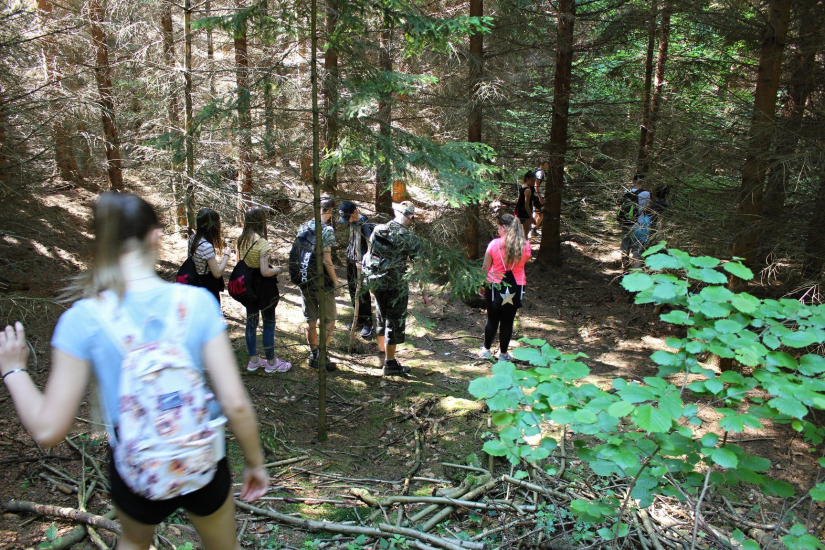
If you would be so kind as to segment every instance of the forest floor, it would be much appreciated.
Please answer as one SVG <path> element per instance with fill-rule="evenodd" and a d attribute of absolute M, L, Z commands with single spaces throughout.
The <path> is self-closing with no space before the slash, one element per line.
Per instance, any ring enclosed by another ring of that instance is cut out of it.
<path fill-rule="evenodd" d="M 482 437 L 488 428 L 487 413 L 467 392 L 469 381 L 490 373 L 492 362 L 477 358 L 486 314 L 442 294 L 428 307 L 414 294 L 406 344 L 400 347 L 399 359 L 413 370 L 408 378 L 382 378 L 375 341 L 357 338 L 353 352 L 348 354 L 346 325 L 352 317 L 348 298 L 338 297 L 339 320 L 330 353 L 340 369 L 328 375 L 328 441 L 317 442 L 318 373 L 308 367 L 299 294 L 295 287 L 281 281 L 282 297 L 277 309 L 276 353 L 295 365 L 286 374 L 241 373 L 256 407 L 269 462 L 305 456 L 297 463 L 270 468 L 273 500 L 258 503 L 283 513 L 337 521 L 356 519 L 350 486 L 366 487 L 376 495 L 398 494 L 410 469 L 417 467 L 411 494 L 427 494 L 465 476 L 445 463 L 467 464 L 481 457 Z M 541 338 L 565 352 L 585 352 L 591 372 L 590 381 L 605 388 L 616 377 L 637 380 L 657 374 L 649 355 L 680 330 L 659 321 L 650 306 L 636 306 L 619 284 L 618 230 L 597 237 L 576 233 L 564 245 L 564 266 L 548 270 L 532 262 L 527 267 L 528 292 L 525 306 L 518 314 L 515 337 Z M 6 197 L 0 204 L 0 275 L 10 287 L 0 295 L 0 322 L 23 319 L 38 360 L 34 380 L 44 385 L 49 369 L 49 340 L 62 307 L 52 302 L 68 277 L 82 269 L 89 252 L 88 218 L 94 195 L 83 189 L 55 186 L 44 195 Z M 65 442 L 44 453 L 21 427 L 7 393 L 0 394 L 0 500 L 17 499 L 70 508 L 79 508 L 78 486 L 96 477 L 86 458 Z M 759 433 L 745 433 L 743 447 L 772 460 L 770 475 L 807 488 L 816 470 L 813 456 L 797 448 L 795 432 L 786 426 L 771 426 Z M 73 528 L 70 522 L 44 516 L 7 513 L 0 518 L 0 550 L 32 548 Z M 238 512 L 243 545 L 253 548 L 299 547 L 318 536 L 293 530 Z M 70 438 L 105 467 L 106 446 L 92 406 L 85 402 Z M 247 359 L 243 337 L 244 309 L 224 295 L 223 308 L 241 369 Z M 165 238 L 160 260 L 161 275 L 171 280 L 185 253 L 183 241 L 172 234 Z M 175 545 L 194 539 L 183 515 L 176 514 L 160 532 Z M 90 511 L 103 515 L 112 504 L 99 484 L 85 506 Z M 241 454 L 231 435 L 228 447 L 236 483 L 240 481 Z M 742 496 L 757 506 L 770 506 L 756 493 Z M 499 463 L 496 469 L 509 473 L 509 464 Z M 282 247 L 277 254 L 283 264 L 287 249 Z M 102 538 L 111 544 L 113 536 L 101 530 Z M 87 538 L 77 548 L 92 548 Z M 416 433 L 422 443 L 416 452 Z"/>

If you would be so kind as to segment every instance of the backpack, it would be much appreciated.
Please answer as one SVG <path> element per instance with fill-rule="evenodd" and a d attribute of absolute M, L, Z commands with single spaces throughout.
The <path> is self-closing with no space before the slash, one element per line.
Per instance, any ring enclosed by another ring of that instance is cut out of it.
<path fill-rule="evenodd" d="M 625 191 L 621 199 L 619 209 L 617 213 L 617 218 L 621 226 L 632 226 L 636 221 L 639 212 L 638 205 L 638 194 L 632 191 Z"/>
<path fill-rule="evenodd" d="M 493 309 L 516 309 L 522 307 L 522 300 L 524 292 L 524 286 L 517 284 L 512 268 L 507 269 L 500 247 L 498 250 L 502 263 L 505 267 L 505 272 L 501 282 L 496 284 L 491 284 L 491 301 Z"/>
<path fill-rule="evenodd" d="M 384 277 L 392 266 L 396 259 L 395 254 L 397 247 L 393 234 L 389 224 L 381 224 L 375 226 L 371 234 L 366 255 L 364 256 L 362 272 L 367 279 L 375 281 Z"/>
<path fill-rule="evenodd" d="M 232 270 L 229 280 L 228 289 L 231 297 L 246 307 L 251 307 L 257 304 L 256 282 L 253 270 L 245 263 L 245 258 L 260 239 L 256 239 L 241 259 Z"/>
<path fill-rule="evenodd" d="M 652 229 L 652 217 L 647 215 L 641 215 L 633 227 L 633 236 L 636 241 L 643 245 L 647 244 L 650 238 Z"/>
<path fill-rule="evenodd" d="M 117 295 L 105 292 L 98 304 L 104 329 L 123 354 L 118 387 L 119 410 L 113 440 L 113 457 L 118 474 L 136 494 L 152 500 L 162 500 L 189 493 L 203 487 L 212 480 L 218 462 L 224 455 L 223 427 L 227 419 L 223 415 L 212 420 L 210 410 L 212 395 L 206 384 L 203 370 L 196 365 L 185 344 L 189 315 L 182 288 L 174 287 L 168 310 L 163 317 L 149 316 L 140 329 L 119 306 Z M 157 339 L 147 340 L 146 330 L 150 323 L 162 321 L 162 330 L 157 330 Z"/>
<path fill-rule="evenodd" d="M 186 285 L 199 286 L 199 275 L 197 272 L 196 266 L 191 255 L 182 264 L 178 271 L 175 282 Z"/>
<path fill-rule="evenodd" d="M 307 228 L 297 234 L 290 251 L 288 261 L 288 269 L 290 281 L 302 289 L 304 289 L 311 285 L 317 279 L 317 264 L 315 252 L 316 240 L 315 230 Z"/>

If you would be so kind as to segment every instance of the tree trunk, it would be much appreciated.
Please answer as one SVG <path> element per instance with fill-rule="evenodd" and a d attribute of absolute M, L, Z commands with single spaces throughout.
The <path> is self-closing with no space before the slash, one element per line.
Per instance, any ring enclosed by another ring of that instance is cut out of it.
<path fill-rule="evenodd" d="M 671 17 L 673 9 L 672 0 L 665 0 L 663 8 L 655 73 L 655 80 L 647 127 L 644 159 L 641 168 L 641 173 L 646 174 L 649 170 L 650 156 L 652 151 L 658 119 L 662 101 L 663 90 L 665 81 L 664 77 L 668 53 Z"/>
<path fill-rule="evenodd" d="M 637 161 L 637 172 L 642 174 L 646 164 L 647 150 L 646 146 L 647 140 L 648 129 L 650 122 L 650 114 L 651 92 L 653 76 L 653 64 L 658 4 L 658 0 L 652 0 L 648 29 L 648 40 L 646 52 L 645 66 L 644 96 L 643 100 Z"/>
<path fill-rule="evenodd" d="M 327 48 L 324 56 L 325 76 L 323 84 L 324 106 L 326 122 L 325 149 L 326 153 L 332 152 L 338 147 L 339 131 L 339 120 L 334 108 L 338 100 L 339 70 L 338 65 L 338 53 L 336 47 L 331 41 L 338 26 L 339 14 L 339 7 L 338 0 L 328 0 L 327 6 L 326 21 Z M 337 172 L 333 172 L 325 177 L 323 185 L 326 190 L 334 192 L 337 188 Z"/>
<path fill-rule="evenodd" d="M 755 249 L 757 232 L 760 219 L 768 154 L 770 150 L 775 123 L 775 108 L 781 68 L 782 57 L 789 21 L 790 7 L 793 0 L 770 0 L 767 25 L 763 36 L 754 97 L 754 107 L 752 115 L 746 154 L 743 167 L 741 188 L 736 202 L 739 230 L 734 239 L 732 251 L 732 256 L 743 258 L 745 263 L 752 266 L 755 260 Z M 738 288 L 741 282 L 733 276 L 730 281 L 732 288 Z"/>
<path fill-rule="evenodd" d="M 243 210 L 251 199 L 253 190 L 252 173 L 252 141 L 250 108 L 249 69 L 247 27 L 247 22 L 242 22 L 233 37 L 235 54 L 236 70 L 237 102 L 239 140 L 238 144 L 239 154 L 239 168 L 240 176 L 238 182 L 238 189 L 240 197 L 239 207 Z M 243 0 L 236 0 L 236 7 L 240 9 L 244 7 Z"/>
<path fill-rule="evenodd" d="M 273 157 L 275 153 L 273 146 L 274 138 L 274 98 L 272 92 L 272 64 L 268 57 L 267 64 L 263 71 L 261 82 L 263 89 L 263 107 L 264 137 L 263 142 L 266 158 L 269 159 Z M 262 16 L 268 16 L 268 0 L 262 0 L 260 4 L 260 11 Z"/>
<path fill-rule="evenodd" d="M 482 128 L 483 116 L 480 92 L 483 77 L 484 61 L 483 36 L 481 32 L 476 32 L 470 35 L 469 44 L 469 63 L 470 105 L 468 127 L 468 142 L 477 143 L 482 142 Z M 480 256 L 479 245 L 479 206 L 477 202 L 466 208 L 466 217 L 467 223 L 464 234 L 464 243 L 466 254 L 469 259 L 476 259 Z M 470 17 L 483 17 L 483 0 L 470 0 L 469 13 Z"/>
<path fill-rule="evenodd" d="M 571 88 L 573 55 L 574 51 L 574 32 L 576 0 L 559 0 L 558 9 L 557 44 L 554 85 L 553 111 L 549 149 L 550 166 L 545 196 L 545 215 L 538 258 L 543 263 L 561 265 L 561 247 L 560 224 L 562 195 L 564 183 L 564 173 L 568 136 L 568 118 Z"/>
<path fill-rule="evenodd" d="M 376 168 L 375 195 L 375 207 L 376 213 L 382 213 L 392 215 L 392 193 L 390 188 L 391 164 L 386 158 L 378 161 Z M 393 71 L 392 56 L 392 32 L 389 20 L 385 20 L 386 28 L 380 33 L 379 56 L 379 68 L 384 71 Z M 391 139 L 392 105 L 390 96 L 382 95 L 379 101 L 378 117 L 380 140 L 385 141 Z"/>
<path fill-rule="evenodd" d="M 192 77 L 192 57 L 191 0 L 185 0 L 184 5 L 184 85 L 185 115 L 184 128 L 185 134 L 184 138 L 185 156 L 185 178 L 186 182 L 185 191 L 185 199 L 186 215 L 190 233 L 194 233 L 196 226 L 196 216 L 194 198 L 195 181 L 194 176 L 194 126 L 192 94 L 193 90 Z"/>
<path fill-rule="evenodd" d="M 167 118 L 170 130 L 177 136 L 182 136 L 181 132 L 179 112 L 179 102 L 174 75 L 176 74 L 175 67 L 176 62 L 173 21 L 170 3 L 164 1 L 162 5 L 161 20 L 161 30 L 163 41 L 163 57 L 170 76 L 169 90 L 167 92 Z M 170 176 L 172 191 L 176 207 L 176 230 L 181 232 L 188 224 L 186 214 L 185 196 L 183 182 L 183 164 L 172 160 L 170 168 Z M 173 157 L 177 155 L 173 151 Z"/>
<path fill-rule="evenodd" d="M 787 98 L 780 130 L 777 135 L 777 142 L 768 173 L 765 196 L 761 213 L 767 221 L 774 224 L 780 220 L 784 208 L 789 170 L 789 165 L 793 162 L 802 124 L 804 110 L 814 84 L 815 62 L 822 43 L 822 19 L 819 15 L 823 8 L 821 0 L 796 0 L 796 18 L 799 22 L 799 34 L 796 40 L 796 48 L 791 57 L 791 73 L 788 85 Z"/>
<path fill-rule="evenodd" d="M 89 0 L 89 14 L 92 43 L 95 54 L 95 65 L 94 72 L 99 95 L 105 142 L 105 152 L 107 160 L 107 169 L 111 190 L 123 190 L 123 182 L 120 151 L 120 143 L 115 114 L 111 78 L 111 73 L 106 36 L 102 25 L 105 19 L 105 0 Z"/>
<path fill-rule="evenodd" d="M 817 279 L 822 276 L 823 267 L 825 264 L 825 178 L 820 180 L 816 197 L 813 206 L 813 216 L 809 222 L 805 247 L 805 255 L 803 259 L 803 272 L 805 276 Z"/>
<path fill-rule="evenodd" d="M 211 27 L 206 29 L 207 45 L 207 58 L 210 69 L 212 66 L 214 59 L 213 31 Z M 214 98 L 216 94 L 214 75 L 210 73 L 209 79 L 210 91 L 210 98 Z M 207 0 L 204 4 L 205 16 L 207 17 L 211 17 L 211 0 Z"/>
<path fill-rule="evenodd" d="M 7 129 L 6 130 L 7 119 L 5 104 L 5 90 L 0 86 L 0 186 L 8 186 L 10 179 L 10 175 L 8 167 L 8 155 L 7 151 L 9 151 Z"/>
<path fill-rule="evenodd" d="M 40 21 L 44 31 L 42 54 L 44 59 L 45 79 L 50 89 L 51 131 L 55 149 L 55 165 L 58 173 L 64 181 L 82 181 L 77 163 L 72 150 L 71 137 L 65 126 L 66 122 L 61 114 L 60 93 L 60 77 L 57 60 L 58 54 L 57 49 L 56 36 L 47 31 L 53 8 L 50 0 L 37 0 L 37 7 Z"/>
<path fill-rule="evenodd" d="M 320 215 L 320 183 L 319 179 L 320 157 L 320 117 L 318 101 L 317 52 L 317 0 L 312 0 L 310 16 L 311 50 L 310 75 L 311 73 L 312 125 L 312 180 L 314 215 L 316 231 L 316 255 L 317 283 L 319 295 L 319 304 L 324 304 L 327 290 L 324 283 L 324 276 L 322 226 Z M 320 314 L 318 335 L 319 353 L 319 365 L 318 372 L 319 388 L 318 441 L 327 441 L 326 408 L 326 374 L 327 352 L 326 341 L 327 323 L 325 307 L 320 307 Z"/>

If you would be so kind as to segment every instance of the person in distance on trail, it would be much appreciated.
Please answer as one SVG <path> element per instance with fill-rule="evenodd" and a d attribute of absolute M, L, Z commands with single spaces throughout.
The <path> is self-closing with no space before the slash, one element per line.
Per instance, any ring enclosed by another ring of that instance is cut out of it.
<path fill-rule="evenodd" d="M 499 331 L 499 361 L 512 361 L 513 357 L 507 352 L 512 337 L 514 321 L 517 311 L 521 307 L 526 283 L 524 267 L 531 255 L 531 246 L 525 238 L 521 224 L 510 214 L 500 214 L 497 218 L 498 237 L 490 242 L 486 251 L 482 268 L 487 274 L 487 282 L 482 291 L 486 301 L 487 311 L 487 319 L 484 336 L 484 343 L 479 352 L 481 358 L 492 358 L 491 348 L 496 332 Z"/>
<path fill-rule="evenodd" d="M 378 341 L 379 353 L 384 354 L 383 369 L 383 376 L 405 375 L 410 372 L 410 368 L 400 364 L 396 358 L 396 346 L 405 342 L 405 331 L 409 294 L 409 284 L 406 277 L 408 259 L 414 259 L 421 251 L 420 239 L 408 229 L 415 217 L 415 205 L 411 202 L 393 203 L 394 219 L 387 223 L 376 225 L 369 240 L 368 252 L 364 259 L 364 272 L 367 284 L 375 299 L 376 307 L 376 317 L 374 326 Z M 423 297 L 425 305 L 430 303 L 432 297 L 424 292 Z"/>
<path fill-rule="evenodd" d="M 622 233 L 622 239 L 620 247 L 621 256 L 622 270 L 625 272 L 631 263 L 632 250 L 633 246 L 633 226 L 635 225 L 640 213 L 639 196 L 640 191 L 639 186 L 644 181 L 644 174 L 635 174 L 633 184 L 630 190 L 625 189 L 621 198 L 617 215 L 617 220 L 620 226 Z"/>
<path fill-rule="evenodd" d="M 343 201 L 339 207 L 339 224 L 349 224 L 350 230 L 346 251 L 347 265 L 347 280 L 349 293 L 353 307 L 358 299 L 358 316 L 356 322 L 356 327 L 362 327 L 360 334 L 364 338 L 370 338 L 373 333 L 373 325 L 370 292 L 362 288 L 358 296 L 358 281 L 361 276 L 363 258 L 368 248 L 368 241 L 372 232 L 373 224 L 368 223 L 368 219 L 365 215 L 361 215 L 356 204 L 349 201 Z"/>
<path fill-rule="evenodd" d="M 290 371 L 292 364 L 275 356 L 275 310 L 279 300 L 279 293 L 277 275 L 284 272 L 283 268 L 270 266 L 271 245 L 268 241 L 266 209 L 262 208 L 254 208 L 247 211 L 244 216 L 244 228 L 237 241 L 238 251 L 238 259 L 242 259 L 252 272 L 257 298 L 256 302 L 246 307 L 245 341 L 249 357 L 247 370 L 253 372 L 263 366 L 266 373 L 281 373 Z M 265 359 L 261 358 L 257 350 L 257 333 L 260 318 L 263 324 L 262 337 Z"/>
<path fill-rule="evenodd" d="M 217 211 L 207 208 L 203 208 L 196 214 L 196 233 L 189 238 L 188 247 L 189 256 L 193 259 L 198 276 L 198 285 L 210 291 L 220 304 L 220 293 L 225 288 L 223 275 L 231 255 L 232 250 L 230 246 L 223 247 L 220 217 Z M 217 261 L 216 250 L 224 249 L 221 261 Z"/>
<path fill-rule="evenodd" d="M 134 194 L 109 192 L 101 195 L 94 208 L 94 254 L 91 268 L 76 279 L 68 294 L 85 296 L 60 316 L 52 341 L 52 365 L 44 391 L 40 391 L 25 370 L 29 354 L 24 327 L 19 322 L 0 331 L 0 371 L 22 423 L 39 444 L 50 448 L 62 441 L 71 428 L 92 373 L 97 380 L 110 446 L 110 493 L 122 530 L 117 549 L 137 550 L 150 548 L 158 525 L 179 508 L 186 510 L 205 548 L 241 549 L 237 539 L 231 476 L 224 449 L 223 409 L 246 459 L 240 498 L 248 502 L 266 495 L 270 479 L 265 469 L 254 410 L 243 386 L 219 306 L 204 288 L 166 283 L 154 271 L 162 229 L 153 207 Z M 217 396 L 218 406 L 207 391 L 206 374 Z"/>
<path fill-rule="evenodd" d="M 328 350 L 331 342 L 337 316 L 335 298 L 339 283 L 333 264 L 331 251 L 335 243 L 334 229 L 329 223 L 336 206 L 335 200 L 329 197 L 323 196 L 320 203 L 320 215 L 322 223 L 322 237 L 325 297 L 324 302 L 320 304 L 320 294 L 315 277 L 311 276 L 304 284 L 299 286 L 302 296 L 302 308 L 306 324 L 306 335 L 310 350 L 309 367 L 318 369 L 320 363 L 318 324 L 321 308 L 324 307 L 326 322 L 326 345 Z M 306 257 L 309 262 L 314 264 L 315 260 L 314 253 L 315 237 L 316 233 L 315 219 L 306 222 L 299 227 L 298 237 L 312 237 L 306 242 L 312 246 L 312 254 Z M 327 373 L 337 370 L 336 364 L 327 360 L 325 366 Z M 314 267 L 309 268 L 314 274 Z"/>
<path fill-rule="evenodd" d="M 534 171 L 527 171 L 523 177 L 522 181 L 522 185 L 520 189 L 515 212 L 516 216 L 522 225 L 525 237 L 527 237 L 530 233 L 533 221 L 532 214 L 532 209 L 535 203 L 535 185 L 536 177 Z"/>
<path fill-rule="evenodd" d="M 532 206 L 534 222 L 535 223 L 531 236 L 540 236 L 540 228 L 542 227 L 544 216 L 543 212 L 544 202 L 543 196 L 546 195 L 546 187 L 545 183 L 550 165 L 549 160 L 543 160 L 539 168 L 535 173 L 536 180 L 535 187 L 535 195 Z M 545 185 L 544 191 L 542 193 L 542 185 Z"/>

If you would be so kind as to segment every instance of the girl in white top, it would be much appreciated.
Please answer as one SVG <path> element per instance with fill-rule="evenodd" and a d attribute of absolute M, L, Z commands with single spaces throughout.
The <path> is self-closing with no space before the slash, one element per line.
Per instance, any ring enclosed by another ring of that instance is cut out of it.
<path fill-rule="evenodd" d="M 223 247 L 221 229 L 220 216 L 215 210 L 204 208 L 197 213 L 196 222 L 196 232 L 189 240 L 189 256 L 193 258 L 198 276 L 198 285 L 210 291 L 220 304 L 220 294 L 225 288 L 223 276 L 232 251 L 230 246 Z M 223 248 L 223 254 L 219 262 L 215 250 L 219 250 Z"/>

